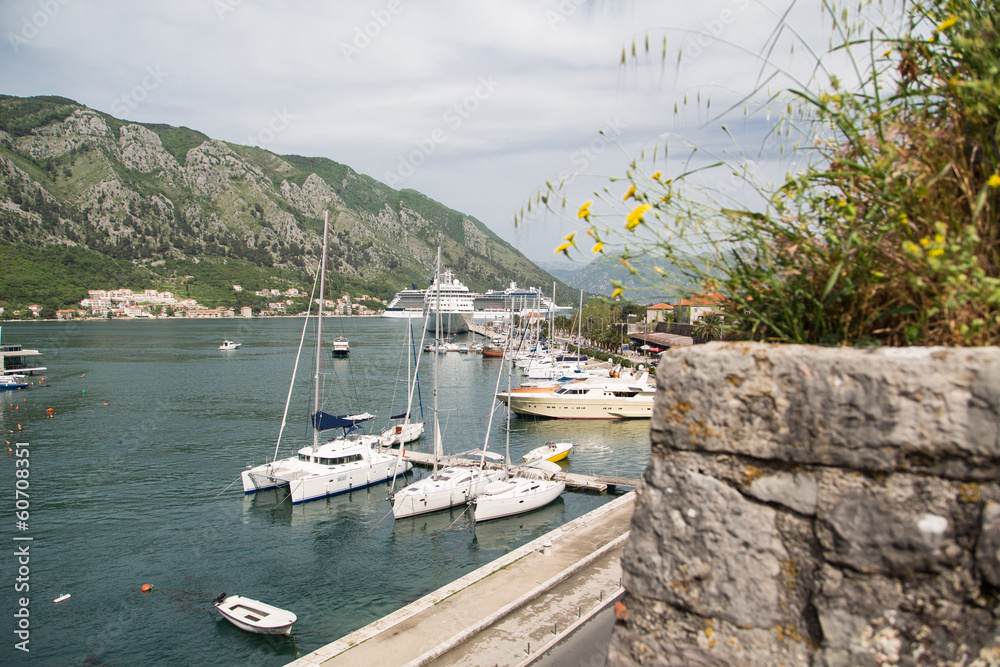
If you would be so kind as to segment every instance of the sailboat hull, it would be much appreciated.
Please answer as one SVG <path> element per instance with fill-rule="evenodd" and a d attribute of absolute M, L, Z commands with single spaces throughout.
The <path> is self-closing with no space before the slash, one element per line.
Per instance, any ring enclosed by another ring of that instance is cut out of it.
<path fill-rule="evenodd" d="M 505 475 L 502 470 L 494 470 L 474 468 L 451 467 L 441 470 L 437 478 L 433 476 L 422 479 L 396 493 L 393 498 L 393 515 L 398 519 L 439 511 L 466 504 L 482 493 L 486 486 Z"/>
<path fill-rule="evenodd" d="M 518 479 L 511 486 L 509 490 L 496 494 L 483 494 L 475 500 L 475 522 L 479 523 L 484 521 L 521 514 L 546 506 L 555 500 L 565 489 L 565 483 L 561 481 Z"/>
<path fill-rule="evenodd" d="M 276 488 L 288 487 L 292 503 L 296 504 L 352 491 L 388 481 L 395 475 L 402 475 L 412 469 L 412 464 L 392 454 L 384 453 L 371 448 L 371 444 L 365 441 L 345 441 L 339 439 L 325 444 L 315 453 L 308 447 L 300 451 L 300 457 L 292 457 L 269 464 L 263 464 L 243 471 L 241 475 L 245 494 Z M 343 463 L 337 462 L 331 465 L 326 462 L 353 459 Z M 302 460 L 301 456 L 305 457 L 312 460 Z"/>

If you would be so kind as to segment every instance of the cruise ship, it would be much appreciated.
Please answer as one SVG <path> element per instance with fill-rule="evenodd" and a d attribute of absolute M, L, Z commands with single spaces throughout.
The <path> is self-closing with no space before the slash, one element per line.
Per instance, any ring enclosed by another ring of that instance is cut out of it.
<path fill-rule="evenodd" d="M 508 320 L 511 312 L 522 316 L 531 315 L 546 317 L 552 312 L 569 311 L 572 307 L 559 307 L 537 287 L 520 288 L 512 281 L 506 290 L 489 290 L 485 293 L 472 293 L 453 276 L 452 272 L 446 271 L 442 276 L 442 289 L 441 300 L 445 310 L 441 313 L 450 312 L 460 316 L 457 320 L 468 320 L 475 324 Z M 397 293 L 387 306 L 382 316 L 388 318 L 422 318 L 437 285 L 433 284 L 426 290 L 419 289 L 414 285 Z M 464 329 L 450 331 L 455 334 L 468 329 L 467 321 Z M 471 308 L 466 300 L 472 298 Z M 443 323 L 442 329 L 447 329 Z"/>
<path fill-rule="evenodd" d="M 387 306 L 385 310 L 381 316 L 387 318 L 419 318 L 423 316 L 425 304 L 426 294 L 425 290 L 419 289 L 414 283 L 410 289 L 403 290 L 397 293 Z"/>
<path fill-rule="evenodd" d="M 434 281 L 426 291 L 425 303 L 431 315 L 427 318 L 426 330 L 437 335 L 448 335 L 468 332 L 474 310 L 474 294 L 452 274 L 451 270 L 446 270 Z M 436 331 L 439 319 L 441 330 Z"/>

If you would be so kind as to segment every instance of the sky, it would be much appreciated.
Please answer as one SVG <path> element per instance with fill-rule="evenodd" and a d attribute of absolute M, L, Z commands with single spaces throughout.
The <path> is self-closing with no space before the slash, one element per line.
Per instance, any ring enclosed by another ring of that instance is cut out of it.
<path fill-rule="evenodd" d="M 578 205 L 612 176 L 624 175 L 630 160 L 658 143 L 671 145 L 671 156 L 685 155 L 687 144 L 718 151 L 761 146 L 774 119 L 759 113 L 744 116 L 742 100 L 752 94 L 763 69 L 774 65 L 791 77 L 807 77 L 811 69 L 809 50 L 826 51 L 828 40 L 818 0 L 701 0 L 694 2 L 587 0 L 385 0 L 346 2 L 297 0 L 1 0 L 0 93 L 22 96 L 60 95 L 123 119 L 191 127 L 219 140 L 259 146 L 277 153 L 330 158 L 399 189 L 411 187 L 454 209 L 474 216 L 537 263 L 552 263 L 562 237 L 579 227 L 563 216 L 533 211 L 515 225 L 515 217 L 548 181 L 566 180 L 570 199 Z M 760 56 L 782 15 L 788 26 L 765 66 Z M 729 136 L 721 130 L 719 112 L 734 104 Z M 636 43 L 638 58 L 621 65 L 621 55 Z M 669 56 L 664 64 L 660 56 L 665 37 Z M 765 168 L 781 171 L 771 155 Z M 680 169 L 679 156 L 663 170 Z M 644 55 L 647 38 L 653 54 Z"/>

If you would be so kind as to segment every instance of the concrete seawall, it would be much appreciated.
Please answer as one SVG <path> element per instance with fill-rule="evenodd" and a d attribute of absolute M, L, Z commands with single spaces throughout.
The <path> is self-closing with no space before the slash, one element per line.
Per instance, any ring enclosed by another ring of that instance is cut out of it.
<path fill-rule="evenodd" d="M 574 629 L 575 623 L 606 605 L 607 601 L 620 592 L 620 554 L 627 536 L 636 493 L 630 492 L 466 575 L 383 618 L 329 644 L 290 664 L 296 667 L 363 665 L 523 665 Z"/>

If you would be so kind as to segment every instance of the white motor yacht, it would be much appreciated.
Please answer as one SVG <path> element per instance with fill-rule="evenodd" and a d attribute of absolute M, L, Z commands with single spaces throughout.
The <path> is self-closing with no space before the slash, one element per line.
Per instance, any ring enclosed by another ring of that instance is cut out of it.
<path fill-rule="evenodd" d="M 656 387 L 645 371 L 636 375 L 624 372 L 618 377 L 601 377 L 567 382 L 551 390 L 536 387 L 515 389 L 497 394 L 497 398 L 517 414 L 559 418 L 598 419 L 616 419 L 651 418 Z"/>

